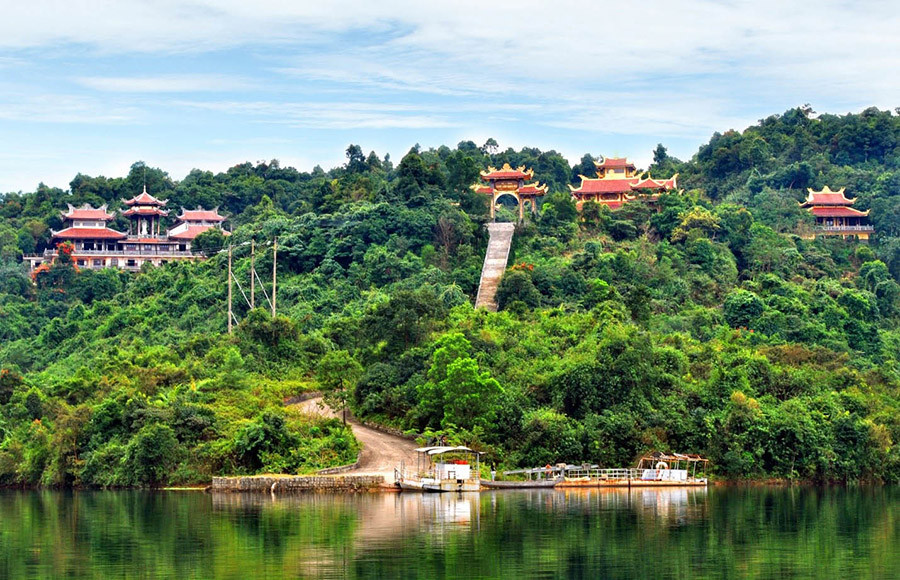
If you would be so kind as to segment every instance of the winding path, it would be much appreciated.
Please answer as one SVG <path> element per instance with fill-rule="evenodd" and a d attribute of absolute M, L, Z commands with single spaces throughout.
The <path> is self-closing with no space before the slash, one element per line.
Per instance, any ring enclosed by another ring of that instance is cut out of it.
<path fill-rule="evenodd" d="M 348 415 L 348 423 L 351 427 L 354 435 L 361 444 L 362 448 L 358 468 L 344 473 L 356 475 L 383 475 L 386 483 L 394 483 L 394 468 L 405 462 L 407 466 L 415 466 L 416 458 L 415 450 L 416 446 L 414 442 L 404 438 L 384 433 L 364 426 Z M 300 409 L 309 414 L 320 415 L 328 417 L 340 417 L 340 415 L 324 404 L 320 396 L 297 404 Z"/>

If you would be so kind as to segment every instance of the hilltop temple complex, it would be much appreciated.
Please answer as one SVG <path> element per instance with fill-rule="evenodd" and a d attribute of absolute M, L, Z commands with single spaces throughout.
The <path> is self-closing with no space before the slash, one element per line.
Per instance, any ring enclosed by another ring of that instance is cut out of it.
<path fill-rule="evenodd" d="M 217 208 L 212 210 L 183 210 L 175 219 L 176 223 L 171 229 L 165 230 L 162 225 L 163 218 L 169 216 L 169 211 L 163 209 L 167 202 L 156 198 L 148 193 L 145 186 L 141 194 L 123 202 L 128 208 L 121 214 L 129 219 L 129 227 L 127 233 L 110 228 L 108 222 L 115 218 L 114 213 L 107 212 L 107 204 L 96 209 L 86 204 L 78 208 L 69 205 L 67 211 L 60 214 L 66 227 L 58 231 L 51 231 L 53 249 L 46 250 L 43 254 L 23 257 L 29 264 L 32 271 L 41 264 L 51 262 L 56 253 L 55 249 L 60 243 L 71 242 L 73 246 L 72 259 L 78 267 L 95 269 L 113 267 L 129 270 L 139 270 L 143 264 L 148 263 L 158 266 L 173 260 L 194 260 L 203 258 L 192 251 L 191 244 L 197 235 L 212 228 L 220 229 L 226 218 L 218 213 Z"/>
<path fill-rule="evenodd" d="M 815 217 L 816 225 L 812 235 L 807 237 L 824 236 L 856 237 L 862 240 L 868 240 L 870 235 L 874 233 L 874 229 L 869 223 L 868 219 L 869 211 L 862 211 L 849 207 L 855 203 L 856 199 L 847 199 L 844 194 L 845 188 L 834 192 L 826 185 L 822 190 L 817 192 L 809 187 L 807 199 L 799 205 L 805 208 Z"/>
<path fill-rule="evenodd" d="M 677 189 L 677 174 L 666 180 L 657 180 L 636 172 L 636 167 L 625 158 L 613 158 L 609 157 L 600 162 L 594 162 L 597 173 L 596 179 L 580 175 L 581 183 L 579 187 L 569 186 L 577 208 L 581 210 L 585 202 L 596 202 L 616 210 L 628 202 L 639 199 L 650 202 L 656 201 L 661 193 Z"/>
<path fill-rule="evenodd" d="M 517 200 L 519 221 L 523 221 L 525 204 L 529 203 L 532 214 L 536 212 L 535 199 L 546 194 L 548 187 L 537 182 L 531 182 L 534 173 L 533 169 L 525 170 L 524 166 L 513 169 L 508 162 L 499 169 L 489 166 L 487 171 L 481 171 L 481 180 L 485 183 L 476 183 L 470 187 L 475 193 L 491 195 L 490 214 L 492 221 L 495 216 L 495 210 L 498 199 L 505 195 L 510 195 Z"/>

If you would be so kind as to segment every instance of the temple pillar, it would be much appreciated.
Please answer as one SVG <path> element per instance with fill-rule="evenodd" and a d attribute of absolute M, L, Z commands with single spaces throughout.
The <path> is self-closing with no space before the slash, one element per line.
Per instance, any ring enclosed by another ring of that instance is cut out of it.
<path fill-rule="evenodd" d="M 521 197 L 517 195 L 518 206 L 519 214 L 519 223 L 524 222 L 524 201 Z"/>

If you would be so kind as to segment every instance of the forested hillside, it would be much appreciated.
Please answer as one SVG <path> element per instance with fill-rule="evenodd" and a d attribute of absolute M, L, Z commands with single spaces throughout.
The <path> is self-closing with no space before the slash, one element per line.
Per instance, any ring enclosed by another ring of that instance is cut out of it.
<path fill-rule="evenodd" d="M 900 458 L 900 115 L 874 109 L 851 115 L 819 115 L 798 107 L 743 130 L 714 135 L 690 161 L 671 158 L 661 144 L 654 153 L 653 177 L 679 176 L 680 194 L 661 197 L 659 212 L 636 202 L 614 212 L 591 203 L 578 213 L 565 186 L 595 172 L 590 154 L 573 167 L 555 151 L 499 149 L 493 140 L 425 150 L 416 145 L 398 164 L 351 144 L 343 167 L 304 172 L 272 162 L 238 165 L 221 174 L 196 169 L 177 183 L 162 169 L 135 164 L 125 179 L 76 175 L 67 191 L 41 186 L 34 191 L 0 196 L 0 484 L 127 485 L 204 482 L 213 474 L 304 471 L 353 461 L 358 445 L 339 422 L 308 418 L 283 406 L 286 398 L 321 387 L 366 419 L 475 446 L 503 466 L 583 461 L 623 467 L 651 448 L 708 455 L 717 474 L 729 478 L 781 477 L 823 481 L 898 480 Z M 214 232 L 198 238 L 209 260 L 145 268 L 141 273 L 78 270 L 62 258 L 34 284 L 20 256 L 47 248 L 66 203 L 120 206 L 145 184 L 151 193 L 177 207 L 220 207 L 234 233 L 228 241 Z M 517 228 L 510 263 L 499 289 L 498 314 L 472 308 L 484 255 L 488 201 L 468 190 L 483 168 L 507 163 L 535 168 L 535 178 L 551 187 L 535 218 Z M 877 236 L 868 244 L 835 238 L 804 239 L 812 219 L 797 203 L 824 185 L 846 189 L 858 209 L 870 209 Z M 256 264 L 263 280 L 271 279 L 272 242 L 278 238 L 278 317 L 263 308 L 250 311 L 238 293 L 235 334 L 226 334 L 226 244 L 233 244 L 237 277 L 249 281 L 249 240 L 256 240 Z"/>

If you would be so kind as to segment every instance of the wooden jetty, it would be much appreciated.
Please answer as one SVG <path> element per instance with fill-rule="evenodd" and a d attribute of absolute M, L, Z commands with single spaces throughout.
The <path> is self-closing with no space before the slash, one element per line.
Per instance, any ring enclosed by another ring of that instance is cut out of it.
<path fill-rule="evenodd" d="M 502 484 L 508 481 L 496 482 L 485 482 L 486 487 L 504 488 L 511 487 L 546 487 L 569 488 L 592 487 L 679 487 L 708 486 L 708 478 L 701 476 L 708 461 L 699 455 L 655 452 L 641 457 L 636 468 L 601 468 L 596 465 L 583 464 L 579 465 L 564 464 L 503 472 L 505 476 L 525 476 L 526 480 L 512 481 L 507 482 L 516 484 L 508 486 L 487 484 Z"/>

